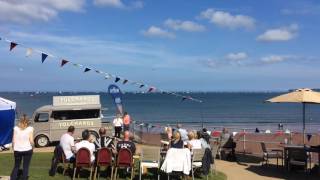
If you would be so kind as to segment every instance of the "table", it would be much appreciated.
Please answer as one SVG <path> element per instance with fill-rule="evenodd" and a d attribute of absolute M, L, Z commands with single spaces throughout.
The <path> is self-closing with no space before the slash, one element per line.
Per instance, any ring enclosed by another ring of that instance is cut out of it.
<path fill-rule="evenodd" d="M 320 167 L 320 147 L 320 146 L 316 147 L 305 146 L 301 145 L 285 145 L 283 146 L 284 150 L 284 155 L 285 165 L 285 169 L 288 170 L 288 161 L 289 157 L 288 156 L 288 152 L 293 149 L 303 149 L 307 152 L 312 153 L 317 153 L 318 155 L 318 163 Z M 320 174 L 320 168 L 318 170 Z"/>

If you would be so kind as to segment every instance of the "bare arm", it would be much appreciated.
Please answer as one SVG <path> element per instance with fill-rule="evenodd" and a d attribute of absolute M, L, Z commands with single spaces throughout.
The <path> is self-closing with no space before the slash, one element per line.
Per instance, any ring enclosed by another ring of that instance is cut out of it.
<path fill-rule="evenodd" d="M 12 143 L 12 149 L 14 149 L 14 147 L 15 141 L 14 143 L 15 138 L 16 134 L 15 136 L 15 131 L 13 132 Z"/>
<path fill-rule="evenodd" d="M 29 141 L 32 146 L 34 145 L 34 134 L 33 129 L 30 133 L 29 137 Z"/>

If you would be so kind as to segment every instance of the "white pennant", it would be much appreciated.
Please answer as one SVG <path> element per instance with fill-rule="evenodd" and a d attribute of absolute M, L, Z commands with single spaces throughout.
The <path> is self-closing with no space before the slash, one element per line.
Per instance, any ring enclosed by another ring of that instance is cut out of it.
<path fill-rule="evenodd" d="M 32 48 L 28 48 L 26 52 L 26 57 L 30 57 L 32 55 L 33 49 Z"/>

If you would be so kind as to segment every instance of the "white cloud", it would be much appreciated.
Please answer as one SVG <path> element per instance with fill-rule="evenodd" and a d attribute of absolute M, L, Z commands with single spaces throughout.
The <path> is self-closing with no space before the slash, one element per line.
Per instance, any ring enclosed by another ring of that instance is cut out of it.
<path fill-rule="evenodd" d="M 124 1 L 120 0 L 94 0 L 94 5 L 99 6 L 107 7 L 120 8 L 126 9 L 129 8 L 129 9 L 132 8 L 138 9 L 143 8 L 144 5 L 142 1 L 132 1 L 131 4 L 126 4 L 122 2 Z"/>
<path fill-rule="evenodd" d="M 248 55 L 244 52 L 240 52 L 238 53 L 229 53 L 226 57 L 227 60 L 238 61 L 243 60 L 248 58 Z"/>
<path fill-rule="evenodd" d="M 94 0 L 94 4 L 98 6 L 106 6 L 119 8 L 123 8 L 124 6 L 123 2 L 120 0 Z"/>
<path fill-rule="evenodd" d="M 289 60 L 297 59 L 298 57 L 294 55 L 271 55 L 267 56 L 261 57 L 261 59 L 260 59 L 262 63 L 269 64 L 278 63 L 283 62 Z"/>
<path fill-rule="evenodd" d="M 166 30 L 159 28 L 161 27 L 152 26 L 147 30 L 142 32 L 143 34 L 144 35 L 148 37 L 156 37 L 171 38 L 175 38 L 175 35 L 172 33 Z"/>
<path fill-rule="evenodd" d="M 199 24 L 192 21 L 184 21 L 171 19 L 167 19 L 164 23 L 165 26 L 172 29 L 177 30 L 181 30 L 191 32 L 201 32 L 206 30 L 206 28 L 202 25 Z"/>
<path fill-rule="evenodd" d="M 19 0 L 13 0 L 9 1 L 5 0 L 0 0 L 0 21 L 6 22 L 25 23 L 29 23 L 33 21 L 48 21 L 58 15 L 59 11 L 71 11 L 75 12 L 82 11 L 86 0 L 44 0 L 46 1 L 40 0 L 31 0 L 27 1 Z"/>
<path fill-rule="evenodd" d="M 210 8 L 200 13 L 202 14 L 200 15 L 202 18 L 209 19 L 210 22 L 222 27 L 226 27 L 231 29 L 242 28 L 250 29 L 255 27 L 255 19 L 249 16 L 238 14 L 240 15 L 233 15 L 229 13 L 228 12 L 215 10 Z"/>
<path fill-rule="evenodd" d="M 260 41 L 270 42 L 277 41 L 288 41 L 296 37 L 297 36 L 297 32 L 299 28 L 297 24 L 291 24 L 290 26 L 286 27 L 278 28 L 274 29 L 270 29 L 266 31 L 262 34 L 257 37 L 257 40 Z"/>

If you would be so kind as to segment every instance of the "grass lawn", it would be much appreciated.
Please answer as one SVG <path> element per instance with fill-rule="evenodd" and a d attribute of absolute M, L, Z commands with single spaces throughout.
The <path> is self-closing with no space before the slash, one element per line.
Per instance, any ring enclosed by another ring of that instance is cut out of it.
<path fill-rule="evenodd" d="M 39 179 L 43 180 L 60 179 L 70 179 L 70 176 L 67 175 L 63 177 L 61 173 L 57 173 L 55 177 L 51 177 L 47 174 L 50 168 L 51 163 L 52 153 L 34 153 L 32 159 L 29 174 L 29 180 L 35 180 Z M 13 159 L 13 154 L 8 153 L 10 154 L 0 154 L 0 176 L 9 176 L 13 167 L 14 160 Z M 223 173 L 217 172 L 217 174 L 213 176 L 210 176 L 209 179 L 222 180 L 223 180 L 227 179 L 225 175 Z M 135 176 L 136 174 L 135 179 L 139 179 L 139 173 L 136 167 Z M 145 179 L 155 179 L 155 175 L 154 177 L 150 176 L 142 178 Z M 162 179 L 166 179 L 165 175 Z M 127 179 L 129 179 L 129 175 L 128 174 Z M 202 179 L 206 179 L 205 177 Z M 84 178 L 82 179 L 86 179 L 88 178 Z M 193 178 L 188 178 L 191 179 Z"/>

